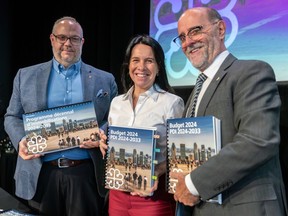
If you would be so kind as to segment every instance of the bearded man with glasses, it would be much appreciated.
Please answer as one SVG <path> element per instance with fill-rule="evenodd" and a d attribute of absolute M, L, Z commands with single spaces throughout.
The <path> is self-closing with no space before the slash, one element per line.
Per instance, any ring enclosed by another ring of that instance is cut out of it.
<path fill-rule="evenodd" d="M 96 110 L 97 120 L 100 127 L 106 123 L 111 100 L 117 95 L 118 91 L 114 76 L 110 73 L 98 69 L 84 63 L 81 59 L 82 49 L 84 42 L 82 26 L 72 17 L 64 17 L 57 20 L 54 24 L 50 38 L 53 53 L 53 57 L 50 61 L 20 69 L 14 79 L 13 92 L 5 118 L 5 128 L 14 146 L 19 152 L 15 174 L 16 186 L 16 195 L 28 201 L 29 205 L 41 215 L 77 216 L 82 215 L 106 215 L 104 208 L 107 191 L 104 187 L 104 162 L 99 147 L 99 141 L 91 140 L 86 141 L 78 148 L 55 152 L 43 155 L 27 155 L 27 145 L 22 118 L 22 113 L 28 113 L 44 109 L 67 105 L 87 101 L 93 101 Z"/>

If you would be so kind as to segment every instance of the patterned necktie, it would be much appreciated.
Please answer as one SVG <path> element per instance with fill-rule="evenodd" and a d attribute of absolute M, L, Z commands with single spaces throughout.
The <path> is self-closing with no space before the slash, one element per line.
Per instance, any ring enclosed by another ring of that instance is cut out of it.
<path fill-rule="evenodd" d="M 190 117 L 194 117 L 195 115 L 195 111 L 197 100 L 198 97 L 201 90 L 202 86 L 204 82 L 207 78 L 207 77 L 204 73 L 200 73 L 196 81 L 196 83 L 194 89 L 193 96 L 191 102 L 191 106 L 190 104 L 191 108 Z"/>

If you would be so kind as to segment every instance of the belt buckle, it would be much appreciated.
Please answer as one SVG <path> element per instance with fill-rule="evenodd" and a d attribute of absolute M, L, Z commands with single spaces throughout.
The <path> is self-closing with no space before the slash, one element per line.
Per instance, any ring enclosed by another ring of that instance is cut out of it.
<path fill-rule="evenodd" d="M 57 162 L 58 160 L 58 168 L 66 168 L 70 166 L 67 165 L 61 165 L 61 161 L 64 160 L 68 160 L 65 158 L 58 158 Z"/>

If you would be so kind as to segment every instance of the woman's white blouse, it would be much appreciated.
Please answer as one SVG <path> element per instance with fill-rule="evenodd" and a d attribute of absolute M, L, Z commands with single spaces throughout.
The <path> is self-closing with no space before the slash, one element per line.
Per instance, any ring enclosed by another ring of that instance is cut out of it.
<path fill-rule="evenodd" d="M 182 98 L 174 94 L 169 93 L 162 90 L 157 86 L 154 87 L 158 89 L 158 93 L 152 86 L 149 90 L 141 94 L 139 98 L 136 106 L 133 111 L 133 100 L 132 95 L 133 91 L 133 87 L 125 94 L 120 95 L 114 98 L 111 103 L 109 115 L 108 120 L 109 125 L 121 126 L 150 127 L 157 127 L 157 134 L 161 136 L 157 141 L 156 147 L 160 149 L 161 154 L 156 153 L 156 160 L 158 160 L 158 163 L 162 162 L 166 160 L 166 150 L 167 146 L 166 131 L 166 120 L 170 118 L 178 118 L 182 116 L 184 109 L 184 102 Z"/>

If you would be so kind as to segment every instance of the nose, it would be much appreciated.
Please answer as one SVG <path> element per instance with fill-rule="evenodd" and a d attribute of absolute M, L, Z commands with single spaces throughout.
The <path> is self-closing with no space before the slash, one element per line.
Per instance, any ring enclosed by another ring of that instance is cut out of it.
<path fill-rule="evenodd" d="M 137 68 L 140 70 L 143 70 L 145 67 L 145 62 L 143 61 L 139 61 L 138 66 L 137 64 Z"/>
<path fill-rule="evenodd" d="M 69 40 L 69 44 L 73 44 L 71 42 L 71 38 L 67 38 L 67 39 L 64 44 L 66 44 Z"/>
<path fill-rule="evenodd" d="M 182 45 L 182 49 L 185 48 L 191 44 L 195 43 L 196 41 L 196 40 L 189 38 L 191 37 L 186 36 L 184 41 L 183 41 L 181 45 Z"/>
<path fill-rule="evenodd" d="M 188 37 L 187 36 L 181 45 L 182 51 L 185 52 L 189 46 L 191 46 L 197 43 L 198 41 L 194 39 L 192 39 Z"/>

